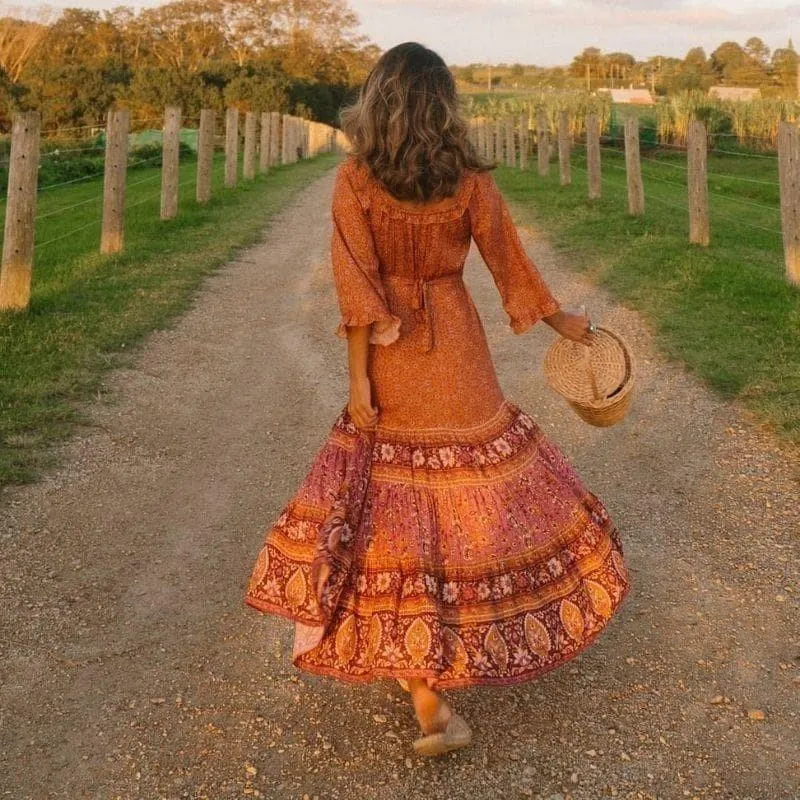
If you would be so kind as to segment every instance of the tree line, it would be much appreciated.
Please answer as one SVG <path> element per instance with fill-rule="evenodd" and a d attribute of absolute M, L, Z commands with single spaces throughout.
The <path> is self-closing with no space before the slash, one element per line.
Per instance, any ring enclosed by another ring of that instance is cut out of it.
<path fill-rule="evenodd" d="M 633 55 L 623 52 L 605 53 L 597 47 L 589 47 L 573 58 L 568 66 L 549 68 L 525 66 L 519 63 L 494 68 L 490 77 L 487 66 L 474 64 L 456 69 L 456 73 L 465 83 L 480 86 L 506 87 L 605 88 L 635 86 L 647 86 L 660 95 L 673 95 L 680 92 L 696 90 L 706 91 L 713 85 L 759 88 L 764 97 L 796 97 L 798 92 L 797 81 L 798 55 L 790 38 L 785 47 L 770 50 L 760 37 L 750 37 L 743 45 L 730 41 L 724 42 L 708 55 L 702 47 L 691 48 L 683 59 L 656 54 L 644 60 L 637 60 Z"/>
<path fill-rule="evenodd" d="M 101 123 L 109 106 L 123 102 L 137 119 L 160 115 L 167 104 L 179 104 L 187 115 L 198 115 L 201 107 L 220 109 L 232 105 L 243 109 L 270 109 L 334 124 L 338 108 L 345 102 L 379 55 L 379 49 L 358 31 L 358 19 L 345 0 L 175 0 L 164 5 L 137 11 L 122 7 L 107 11 L 67 9 L 53 19 L 17 14 L 0 19 L 0 130 L 8 130 L 13 110 L 40 109 L 45 128 L 66 128 Z"/>
<path fill-rule="evenodd" d="M 138 119 L 161 115 L 166 104 L 178 104 L 187 115 L 198 116 L 200 108 L 272 109 L 335 124 L 338 110 L 368 73 L 381 51 L 360 32 L 358 18 L 345 0 L 173 0 L 161 6 L 135 11 L 124 6 L 104 12 L 70 8 L 49 19 L 23 12 L 0 18 L 0 132 L 8 131 L 13 110 L 39 109 L 46 130 L 101 124 L 108 107 L 123 102 Z M 702 48 L 692 48 L 683 59 L 658 55 L 639 61 L 626 52 L 605 53 L 589 46 L 563 67 L 546 68 L 516 64 L 490 68 L 476 64 L 453 68 L 463 88 L 586 88 L 645 85 L 666 96 L 689 90 L 707 90 L 712 84 L 759 87 L 763 96 L 796 97 L 798 56 L 792 43 L 771 51 L 759 37 L 750 37 L 744 45 L 725 41 L 708 56 Z"/>

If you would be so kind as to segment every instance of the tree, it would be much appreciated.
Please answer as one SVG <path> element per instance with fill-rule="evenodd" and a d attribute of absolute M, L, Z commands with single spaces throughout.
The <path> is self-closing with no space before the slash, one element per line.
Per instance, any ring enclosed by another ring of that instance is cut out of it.
<path fill-rule="evenodd" d="M 632 55 L 622 52 L 615 52 L 604 55 L 600 62 L 600 73 L 599 77 L 603 80 L 609 80 L 615 85 L 619 85 L 628 82 L 635 82 L 636 59 Z"/>
<path fill-rule="evenodd" d="M 228 50 L 233 54 L 237 64 L 241 66 L 249 59 L 253 58 L 278 41 L 280 30 L 277 18 L 279 14 L 279 3 L 274 0 L 223 0 L 219 4 L 219 12 L 224 37 Z"/>
<path fill-rule="evenodd" d="M 785 92 L 790 92 L 796 89 L 797 85 L 797 71 L 800 60 L 797 53 L 793 49 L 787 48 L 778 48 L 773 52 L 770 67 L 774 83 Z"/>
<path fill-rule="evenodd" d="M 126 85 L 115 82 L 116 73 L 79 64 L 45 65 L 31 66 L 27 73 L 29 92 L 25 102 L 30 106 L 41 110 L 44 127 L 63 126 L 72 127 L 97 124 L 102 121 L 108 108 L 125 93 Z"/>
<path fill-rule="evenodd" d="M 65 10 L 50 22 L 0 18 L 0 102 L 4 111 L 13 104 L 40 108 L 50 127 L 97 123 L 114 102 L 125 102 L 136 116 L 160 115 L 166 103 L 182 105 L 186 114 L 195 114 L 204 106 L 221 110 L 227 100 L 243 107 L 297 110 L 334 123 L 338 108 L 349 99 L 382 52 L 358 31 L 358 19 L 345 0 L 173 0 L 141 11 L 123 7 L 103 12 L 74 8 Z"/>
<path fill-rule="evenodd" d="M 148 55 L 147 62 L 158 66 L 191 73 L 197 72 L 214 60 L 223 58 L 230 53 L 225 36 L 223 4 L 215 0 L 179 0 L 166 5 L 143 10 L 138 19 L 138 47 Z"/>
<path fill-rule="evenodd" d="M 684 66 L 688 68 L 694 69 L 701 73 L 707 71 L 709 67 L 708 59 L 706 55 L 705 50 L 701 47 L 694 47 L 688 51 L 683 61 Z"/>
<path fill-rule="evenodd" d="M 744 48 L 745 52 L 757 63 L 765 67 L 769 61 L 770 51 L 761 38 L 757 37 L 752 37 L 747 40 Z"/>
<path fill-rule="evenodd" d="M 587 66 L 591 74 L 597 76 L 600 71 L 600 66 L 602 62 L 602 52 L 599 48 L 589 47 L 584 49 L 580 55 L 574 57 L 569 69 L 571 75 L 577 78 L 583 78 L 586 74 Z"/>
<path fill-rule="evenodd" d="M 0 131 L 6 132 L 10 129 L 11 125 L 12 93 L 12 84 L 10 78 L 2 67 L 0 67 Z"/>
<path fill-rule="evenodd" d="M 737 69 L 745 63 L 747 58 L 746 54 L 740 45 L 734 42 L 725 42 L 712 52 L 710 59 L 711 66 L 718 80 L 723 81 L 730 76 L 733 70 Z"/>
<path fill-rule="evenodd" d="M 718 80 L 726 85 L 739 86 L 760 86 L 768 82 L 768 77 L 765 67 L 749 54 L 739 45 L 734 42 L 725 42 L 712 53 L 710 60 L 712 68 Z"/>
<path fill-rule="evenodd" d="M 672 83 L 672 91 L 707 90 L 714 81 L 714 75 L 704 49 L 700 47 L 696 47 L 689 50 L 677 70 Z"/>
<path fill-rule="evenodd" d="M 15 82 L 19 80 L 27 64 L 39 48 L 49 33 L 47 26 L 38 22 L 31 22 L 7 17 L 0 19 L 0 67 L 10 81 Z"/>

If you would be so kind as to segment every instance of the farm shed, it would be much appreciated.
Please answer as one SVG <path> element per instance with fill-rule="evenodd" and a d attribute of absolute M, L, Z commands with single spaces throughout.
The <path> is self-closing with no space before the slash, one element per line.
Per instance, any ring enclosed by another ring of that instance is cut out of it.
<path fill-rule="evenodd" d="M 650 91 L 644 88 L 638 89 L 612 89 L 600 88 L 597 92 L 608 92 L 611 96 L 612 103 L 619 104 L 653 105 L 654 101 Z"/>
<path fill-rule="evenodd" d="M 747 87 L 712 86 L 709 90 L 709 97 L 724 100 L 730 100 L 747 102 L 760 96 L 760 92 L 759 88 Z"/>

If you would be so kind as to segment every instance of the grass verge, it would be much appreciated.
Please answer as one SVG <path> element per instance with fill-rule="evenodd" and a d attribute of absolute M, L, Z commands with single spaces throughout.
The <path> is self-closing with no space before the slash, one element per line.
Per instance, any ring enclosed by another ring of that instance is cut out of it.
<path fill-rule="evenodd" d="M 31 481 L 55 460 L 53 444 L 67 437 L 84 418 L 80 409 L 97 390 L 104 371 L 130 362 L 132 348 L 149 332 L 166 326 L 188 306 L 203 277 L 228 261 L 236 250 L 258 241 L 269 219 L 299 191 L 338 162 L 338 156 L 323 155 L 314 159 L 272 169 L 265 175 L 231 190 L 223 188 L 223 160 L 215 161 L 212 202 L 202 208 L 194 202 L 194 162 L 181 165 L 181 198 L 178 218 L 160 222 L 160 170 L 152 169 L 135 170 L 128 181 L 126 251 L 117 257 L 98 254 L 102 182 L 94 180 L 41 193 L 38 208 L 32 301 L 29 313 L 0 313 L 0 485 Z"/>
<path fill-rule="evenodd" d="M 577 151 L 573 161 L 573 185 L 560 187 L 557 163 L 551 166 L 549 176 L 541 177 L 535 172 L 502 167 L 496 169 L 496 180 L 516 209 L 519 221 L 543 227 L 556 248 L 568 252 L 567 263 L 586 273 L 647 319 L 656 330 L 662 351 L 672 358 L 681 360 L 724 398 L 739 400 L 788 442 L 800 444 L 800 290 L 787 282 L 784 271 L 777 183 L 777 163 L 768 159 L 716 156 L 709 159 L 712 244 L 706 248 L 688 244 L 688 218 L 684 162 L 674 154 L 649 154 L 643 165 L 646 200 L 646 217 L 637 219 L 627 215 L 626 181 L 623 156 L 603 151 L 603 199 L 588 201 L 585 158 Z"/>

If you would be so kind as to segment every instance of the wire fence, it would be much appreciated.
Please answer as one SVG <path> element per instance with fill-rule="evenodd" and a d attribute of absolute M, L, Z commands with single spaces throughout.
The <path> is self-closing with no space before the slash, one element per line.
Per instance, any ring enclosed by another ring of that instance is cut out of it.
<path fill-rule="evenodd" d="M 101 254 L 113 254 L 123 251 L 126 225 L 151 213 L 147 206 L 155 206 L 157 217 L 166 222 L 180 214 L 180 196 L 194 189 L 194 197 L 183 201 L 203 205 L 223 186 L 230 191 L 279 165 L 289 165 L 325 152 L 344 152 L 344 142 L 341 132 L 327 125 L 276 111 L 248 112 L 242 126 L 238 109 L 227 109 L 223 128 L 212 110 L 204 111 L 200 117 L 181 117 L 180 110 L 168 107 L 162 117 L 130 120 L 127 111 L 110 112 L 105 125 L 90 125 L 41 131 L 36 111 L 15 115 L 12 134 L 0 280 L 0 310 L 24 310 L 28 308 L 35 257 L 71 240 L 86 247 L 86 231 L 97 230 Z M 83 175 L 42 183 L 39 179 L 41 165 L 103 152 L 101 165 Z M 128 152 L 128 144 L 135 127 L 160 121 L 159 142 L 148 145 L 153 154 Z M 81 133 L 103 139 L 58 149 L 47 149 L 52 141 Z M 181 146 L 181 135 L 188 123 L 196 123 L 196 148 Z M 129 176 L 138 170 L 142 174 L 130 181 Z M 161 184 L 150 192 L 149 185 Z"/>
<path fill-rule="evenodd" d="M 782 123 L 778 138 L 778 151 L 774 154 L 745 152 L 716 146 L 717 133 L 710 136 L 702 123 L 693 120 L 686 133 L 686 143 L 660 142 L 655 145 L 640 143 L 640 130 L 657 131 L 630 118 L 619 137 L 601 133 L 598 116 L 579 122 L 562 113 L 554 125 L 545 113 L 539 115 L 533 130 L 525 114 L 488 120 L 484 117 L 471 120 L 470 133 L 472 144 L 483 157 L 510 166 L 537 164 L 539 175 L 546 176 L 557 153 L 561 186 L 572 183 L 571 168 L 586 178 L 590 200 L 600 198 L 603 184 L 610 188 L 615 199 L 627 198 L 630 215 L 645 216 L 645 199 L 680 213 L 689 223 L 689 243 L 710 246 L 710 222 L 735 230 L 748 229 L 766 233 L 783 242 L 787 281 L 800 287 L 800 131 L 795 123 Z"/>

